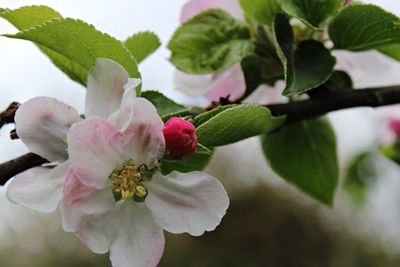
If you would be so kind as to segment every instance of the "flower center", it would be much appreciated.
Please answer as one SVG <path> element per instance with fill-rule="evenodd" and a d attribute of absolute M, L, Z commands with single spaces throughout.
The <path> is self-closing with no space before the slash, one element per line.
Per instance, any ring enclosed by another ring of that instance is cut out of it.
<path fill-rule="evenodd" d="M 123 166 L 121 170 L 117 170 L 113 171 L 109 177 L 111 180 L 113 187 L 113 192 L 115 200 L 118 201 L 122 199 L 125 200 L 132 199 L 138 202 L 143 202 L 146 197 L 148 192 L 144 185 L 144 181 L 148 172 L 146 165 L 136 166 L 128 163 Z"/>

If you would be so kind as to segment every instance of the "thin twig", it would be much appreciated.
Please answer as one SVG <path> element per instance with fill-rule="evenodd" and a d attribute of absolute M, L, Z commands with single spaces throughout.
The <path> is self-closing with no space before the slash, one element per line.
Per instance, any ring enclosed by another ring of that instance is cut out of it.
<path fill-rule="evenodd" d="M 14 123 L 15 114 L 20 105 L 18 102 L 12 102 L 4 111 L 0 113 L 0 128 L 6 124 L 10 123 Z"/>

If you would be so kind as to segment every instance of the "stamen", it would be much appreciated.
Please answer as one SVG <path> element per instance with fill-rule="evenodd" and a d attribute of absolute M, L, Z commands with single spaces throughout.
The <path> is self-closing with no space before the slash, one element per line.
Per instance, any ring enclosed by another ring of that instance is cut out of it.
<path fill-rule="evenodd" d="M 112 181 L 113 189 L 114 196 L 116 201 L 123 200 L 133 199 L 138 202 L 143 202 L 147 195 L 147 191 L 144 185 L 144 181 L 143 172 L 148 169 L 143 165 L 138 167 L 134 165 L 127 163 L 121 170 L 117 170 L 112 173 L 109 177 Z"/>

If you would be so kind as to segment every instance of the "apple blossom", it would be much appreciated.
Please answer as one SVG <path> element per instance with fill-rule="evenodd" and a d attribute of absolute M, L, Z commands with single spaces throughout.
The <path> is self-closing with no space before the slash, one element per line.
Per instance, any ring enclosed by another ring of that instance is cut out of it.
<path fill-rule="evenodd" d="M 228 196 L 220 182 L 216 179 L 202 172 L 179 173 L 175 172 L 165 176 L 159 172 L 159 162 L 164 155 L 166 146 L 163 131 L 164 125 L 155 108 L 149 101 L 143 98 L 135 98 L 133 88 L 126 88 L 120 108 L 107 119 L 99 117 L 93 117 L 73 125 L 68 134 L 68 153 L 71 161 L 64 187 L 61 207 L 63 226 L 66 231 L 76 232 L 82 242 L 94 253 L 105 253 L 110 251 L 110 258 L 114 267 L 149 267 L 157 265 L 163 252 L 164 244 L 163 229 L 172 233 L 188 233 L 196 236 L 215 229 L 224 215 L 229 204 Z"/>
<path fill-rule="evenodd" d="M 198 75 L 188 74 L 178 71 L 175 73 L 174 82 L 175 80 L 176 89 L 190 96 L 203 96 L 211 101 L 218 101 L 222 97 L 228 97 L 232 101 L 239 99 L 245 93 L 246 87 L 245 78 L 240 63 L 238 63 L 226 69 L 209 75 Z M 202 12 L 214 8 L 222 8 L 236 18 L 242 20 L 244 19 L 244 15 L 240 7 L 239 1 L 235 0 L 190 0 L 182 7 L 180 21 L 182 23 Z"/>
<path fill-rule="evenodd" d="M 16 113 L 15 121 L 17 134 L 30 151 L 37 154 L 51 162 L 54 168 L 43 166 L 31 169 L 14 177 L 9 184 L 7 190 L 7 198 L 11 201 L 44 212 L 51 212 L 56 209 L 61 198 L 63 182 L 69 165 L 66 140 L 68 130 L 73 124 L 82 120 L 77 110 L 70 106 L 53 98 L 47 97 L 36 97 L 26 102 L 20 106 Z M 117 109 L 120 105 L 125 85 L 128 81 L 129 76 L 123 67 L 111 60 L 98 58 L 89 74 L 85 110 L 86 119 L 93 116 L 101 116 L 106 118 Z M 131 84 L 136 81 L 131 79 L 127 86 L 136 86 Z"/>

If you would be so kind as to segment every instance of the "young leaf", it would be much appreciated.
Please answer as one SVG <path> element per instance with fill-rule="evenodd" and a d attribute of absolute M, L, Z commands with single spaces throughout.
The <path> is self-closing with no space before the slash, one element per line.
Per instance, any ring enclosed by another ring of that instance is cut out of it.
<path fill-rule="evenodd" d="M 240 4 L 242 8 L 247 16 L 256 20 L 260 22 L 261 23 L 270 25 L 272 22 L 274 18 L 275 14 L 276 14 L 280 11 L 280 7 L 277 2 L 277 0 L 240 0 Z"/>
<path fill-rule="evenodd" d="M 145 91 L 141 93 L 141 97 L 145 98 L 151 102 L 157 109 L 160 116 L 163 116 L 168 114 L 173 113 L 184 111 L 186 110 L 186 107 L 175 102 L 167 97 L 161 93 L 157 91 Z"/>
<path fill-rule="evenodd" d="M 140 32 L 133 35 L 127 39 L 124 43 L 124 44 L 132 54 L 138 63 L 142 62 L 143 60 L 153 53 L 160 47 L 161 43 L 157 35 L 151 32 Z"/>
<path fill-rule="evenodd" d="M 321 26 L 319 25 L 324 22 L 328 17 L 336 14 L 342 5 L 343 0 L 277 0 L 280 5 L 284 11 L 290 15 L 299 19 L 304 23 L 310 27 L 317 29 Z"/>
<path fill-rule="evenodd" d="M 288 182 L 293 184 L 312 197 L 326 204 L 331 206 L 333 202 L 334 193 L 338 183 L 338 174 L 339 174 L 335 134 L 328 120 L 321 118 L 318 118 L 305 121 L 288 123 L 276 131 L 262 137 L 262 147 L 265 155 L 273 170 Z"/>
<path fill-rule="evenodd" d="M 195 126 L 198 127 L 202 124 L 209 120 L 220 113 L 226 110 L 227 109 L 238 106 L 237 104 L 233 104 L 229 105 L 219 106 L 211 110 L 200 114 L 194 118 Z"/>
<path fill-rule="evenodd" d="M 62 18 L 60 14 L 56 11 L 46 6 L 26 6 L 15 10 L 11 10 L 7 9 L 0 13 L 0 17 L 2 17 L 15 26 L 19 30 L 25 30 L 37 26 L 46 22 L 53 19 Z M 86 81 L 85 70 L 78 64 L 70 60 L 66 57 L 54 51 L 43 46 L 38 45 L 41 51 L 48 56 L 51 61 L 60 69 L 73 80 L 81 84 L 85 85 Z"/>
<path fill-rule="evenodd" d="M 203 170 L 209 162 L 213 154 L 213 152 L 202 145 L 198 144 L 197 151 L 193 155 L 180 159 L 172 160 L 174 159 L 163 159 L 161 162 L 161 171 L 163 175 L 167 175 L 173 171 L 178 171 L 184 173 Z"/>
<path fill-rule="evenodd" d="M 390 44 L 392 45 L 387 45 L 378 49 L 378 51 L 398 61 L 400 61 L 400 44 Z"/>
<path fill-rule="evenodd" d="M 246 139 L 250 137 L 260 135 L 274 130 L 280 126 L 285 121 L 285 117 L 273 117 L 268 109 L 262 106 L 256 105 L 238 105 L 225 109 L 203 123 L 196 129 L 197 136 L 200 143 L 208 147 L 220 146 L 225 145 Z"/>
<path fill-rule="evenodd" d="M 71 62 L 74 64 L 63 70 L 68 72 L 70 76 L 79 77 L 79 81 L 83 84 L 86 84 L 88 72 L 98 57 L 109 58 L 119 63 L 127 70 L 131 77 L 139 78 L 140 76 L 136 62 L 132 55 L 122 43 L 109 35 L 99 32 L 92 26 L 82 21 L 68 18 L 64 19 L 58 19 L 52 20 L 40 25 L 20 32 L 15 34 L 8 34 L 3 36 L 12 38 L 28 40 L 46 49 L 47 54 L 56 62 L 63 62 L 62 66 L 68 66 Z M 69 60 L 64 62 L 64 58 Z"/>
<path fill-rule="evenodd" d="M 358 51 L 377 48 L 381 47 L 381 46 L 400 42 L 400 19 L 396 16 L 388 12 L 377 6 L 371 5 L 353 4 L 343 9 L 333 20 L 329 27 L 329 34 L 334 44 L 336 49 L 344 49 L 354 51 Z"/>
<path fill-rule="evenodd" d="M 286 16 L 279 14 L 275 17 L 274 24 L 274 31 L 278 48 L 278 55 L 281 61 L 284 66 L 285 72 L 286 87 L 283 94 L 287 96 L 303 93 L 320 85 L 329 79 L 333 72 L 336 60 L 324 46 L 323 44 L 313 40 L 309 40 L 301 42 L 296 46 L 294 42 L 293 31 Z"/>
<path fill-rule="evenodd" d="M 180 70 L 189 73 L 198 74 L 202 74 L 214 72 L 223 69 L 241 61 L 241 59 L 253 53 L 253 45 L 250 39 L 250 34 L 244 23 L 237 21 L 224 11 L 216 9 L 212 9 L 196 16 L 180 26 L 173 36 L 168 45 L 172 53 L 170 61 Z"/>

